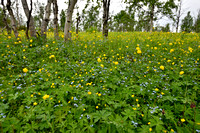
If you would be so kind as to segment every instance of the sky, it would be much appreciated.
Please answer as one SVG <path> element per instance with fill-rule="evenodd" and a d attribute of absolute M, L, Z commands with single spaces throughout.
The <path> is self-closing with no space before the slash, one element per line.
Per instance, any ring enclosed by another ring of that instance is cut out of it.
<path fill-rule="evenodd" d="M 198 10 L 200 10 L 200 0 L 183 0 L 183 9 L 182 7 L 183 11 L 184 11 L 182 16 L 181 19 L 183 19 L 186 15 L 188 11 L 191 11 L 191 15 L 195 17 L 197 16 Z M 121 11 L 121 10 L 125 9 L 126 5 L 122 2 L 124 0 L 111 0 L 110 9 L 110 13 L 114 15 Z M 68 6 L 65 2 L 69 0 L 56 0 L 58 1 L 59 13 L 60 15 L 61 10 L 64 9 L 64 10 L 68 8 Z M 154 25 L 158 24 L 159 22 L 159 25 L 163 26 L 167 24 L 167 23 L 171 23 L 173 22 L 168 20 L 170 19 L 166 18 L 164 18 L 154 23 Z M 79 7 L 79 9 L 80 15 L 83 8 L 84 8 L 87 0 L 78 0 L 77 4 Z M 47 0 L 38 0 L 39 1 L 46 4 L 47 2 Z M 37 0 L 33 0 L 33 2 L 36 2 Z M 76 11 L 73 13 L 76 14 Z M 28 2 L 31 0 L 27 0 Z"/>

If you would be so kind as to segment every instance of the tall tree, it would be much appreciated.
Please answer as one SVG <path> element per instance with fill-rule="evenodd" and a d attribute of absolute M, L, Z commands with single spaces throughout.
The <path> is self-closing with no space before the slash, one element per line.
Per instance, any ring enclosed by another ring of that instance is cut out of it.
<path fill-rule="evenodd" d="M 76 34 L 78 34 L 79 30 L 79 24 L 81 20 L 81 18 L 78 11 L 77 12 L 76 25 Z"/>
<path fill-rule="evenodd" d="M 30 22 L 32 11 L 32 0 L 30 2 L 30 7 L 29 16 L 27 22 L 27 24 L 26 35 L 29 40 L 29 34 L 28 34 Z"/>
<path fill-rule="evenodd" d="M 193 18 L 190 14 L 190 10 L 187 14 L 187 16 L 185 16 L 185 17 L 182 21 L 181 30 L 189 33 L 192 32 L 193 26 Z"/>
<path fill-rule="evenodd" d="M 158 20 L 158 16 L 162 15 L 161 16 L 163 17 L 164 16 L 172 18 L 173 16 L 172 9 L 176 8 L 176 3 L 175 5 L 174 0 L 169 0 L 165 1 L 161 0 L 125 0 L 125 2 L 127 2 L 133 5 L 134 5 L 134 8 L 136 5 L 137 10 L 140 10 L 145 11 L 146 16 L 148 16 L 150 25 L 150 32 L 154 31 L 153 30 L 154 21 L 157 20 Z M 144 10 L 143 7 L 146 7 L 147 9 L 148 10 Z"/>
<path fill-rule="evenodd" d="M 64 34 L 65 41 L 71 40 L 71 31 L 72 17 L 73 11 L 75 6 L 77 2 L 77 0 L 69 0 L 68 8 L 67 13 L 66 19 L 65 23 Z"/>
<path fill-rule="evenodd" d="M 6 12 L 6 8 L 4 4 L 4 0 L 1 0 L 1 3 L 3 7 L 2 9 L 3 23 L 2 24 L 6 26 L 7 32 L 9 34 L 11 34 L 11 29 L 8 24 L 7 16 Z"/>
<path fill-rule="evenodd" d="M 19 2 L 20 1 L 16 0 L 16 13 L 18 24 L 18 28 L 21 24 L 21 22 L 19 10 Z"/>
<path fill-rule="evenodd" d="M 53 22 L 54 32 L 54 36 L 57 40 L 59 38 L 58 29 L 58 9 L 57 0 L 53 0 L 53 9 L 54 17 Z"/>
<path fill-rule="evenodd" d="M 47 0 L 47 4 L 45 8 L 45 14 L 44 18 L 42 22 L 41 29 L 41 36 L 46 38 L 46 33 L 48 24 L 50 19 L 49 20 L 51 12 L 51 8 L 52 0 Z"/>
<path fill-rule="evenodd" d="M 178 32 L 179 28 L 180 18 L 182 16 L 182 12 L 183 0 L 179 0 L 178 3 L 179 1 L 177 8 L 175 17 L 176 17 L 174 20 L 176 28 L 176 32 Z"/>
<path fill-rule="evenodd" d="M 199 9 L 197 17 L 194 24 L 194 30 L 196 33 L 200 33 L 200 11 Z"/>
<path fill-rule="evenodd" d="M 104 37 L 108 37 L 108 24 L 109 14 L 110 0 L 103 0 L 103 29 L 102 33 Z"/>
<path fill-rule="evenodd" d="M 34 20 L 36 28 L 41 28 L 42 21 L 44 17 L 45 7 L 44 3 L 42 3 L 37 0 L 38 1 L 34 2 L 34 13 L 33 11 L 34 15 L 33 18 L 34 16 Z"/>
<path fill-rule="evenodd" d="M 65 22 L 66 19 L 65 12 L 62 8 L 60 15 L 60 26 L 61 30 L 65 31 L 64 30 Z"/>
<path fill-rule="evenodd" d="M 13 32 L 14 30 L 14 34 L 16 38 L 18 37 L 17 24 L 16 26 L 17 23 L 13 13 L 13 11 L 11 7 L 11 1 L 9 0 L 7 0 L 7 5 L 6 6 L 8 10 L 10 16 Z"/>
<path fill-rule="evenodd" d="M 100 30 L 101 29 L 101 25 L 99 17 L 101 5 L 100 6 L 100 2 L 97 1 L 97 5 L 93 5 L 95 4 L 93 2 L 91 6 L 88 10 L 87 8 L 89 5 L 89 2 L 87 7 L 87 5 L 86 3 L 86 7 L 83 9 L 81 17 L 82 15 L 82 21 L 83 29 L 85 30 L 92 29 L 96 29 Z"/>
<path fill-rule="evenodd" d="M 34 22 L 34 20 L 31 14 L 30 13 L 29 7 L 28 9 L 28 5 L 26 0 L 25 0 L 21 0 L 24 11 L 28 21 L 29 15 L 29 13 L 30 15 L 30 21 L 29 26 L 30 36 L 32 37 L 36 37 L 36 32 Z"/>

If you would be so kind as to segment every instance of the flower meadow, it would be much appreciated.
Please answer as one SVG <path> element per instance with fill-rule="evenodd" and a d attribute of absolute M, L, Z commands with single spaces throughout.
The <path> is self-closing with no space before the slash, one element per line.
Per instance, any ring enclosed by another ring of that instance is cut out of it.
<path fill-rule="evenodd" d="M 54 40 L 52 31 L 48 31 L 46 40 L 40 38 L 27 40 L 22 30 L 18 39 L 3 33 L 0 34 L 0 132 L 38 132 L 64 132 L 90 132 L 111 133 L 136 132 L 146 133 L 151 132 L 162 133 L 191 133 L 200 132 L 200 45 L 200 34 L 194 33 L 171 33 L 155 32 L 151 33 L 143 32 L 122 32 L 124 33 L 111 32 L 108 39 L 103 38 L 101 33 L 95 32 L 90 33 L 82 32 L 78 35 L 73 34 L 72 40 L 68 42 L 64 42 L 63 33 L 60 33 L 60 39 Z"/>

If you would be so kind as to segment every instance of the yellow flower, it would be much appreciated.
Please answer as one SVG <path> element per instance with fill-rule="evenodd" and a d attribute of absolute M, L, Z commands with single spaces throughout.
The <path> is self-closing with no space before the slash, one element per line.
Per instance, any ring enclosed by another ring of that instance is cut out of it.
<path fill-rule="evenodd" d="M 185 119 L 183 118 L 182 117 L 181 122 L 185 122 Z"/>
<path fill-rule="evenodd" d="M 119 65 L 118 64 L 117 60 L 116 62 L 114 62 L 115 65 Z"/>
<path fill-rule="evenodd" d="M 44 101 L 45 100 L 50 97 L 49 96 L 49 95 L 45 94 L 43 97 Z"/>
<path fill-rule="evenodd" d="M 178 74 L 183 75 L 184 73 L 184 71 L 182 71 Z"/>
<path fill-rule="evenodd" d="M 33 97 L 33 94 L 30 96 Z"/>
<path fill-rule="evenodd" d="M 164 66 L 161 65 L 160 68 L 162 70 L 164 70 Z"/>
<path fill-rule="evenodd" d="M 103 69 L 104 65 L 103 64 L 100 65 Z"/>
<path fill-rule="evenodd" d="M 134 93 L 133 95 L 130 97 L 134 97 Z"/>
<path fill-rule="evenodd" d="M 100 107 L 96 106 L 96 110 L 97 109 Z"/>
<path fill-rule="evenodd" d="M 170 53 L 174 52 L 174 49 L 172 49 L 171 48 Z"/>
<path fill-rule="evenodd" d="M 27 73 L 29 71 L 27 70 L 29 69 L 25 68 L 24 67 L 23 72 Z"/>
<path fill-rule="evenodd" d="M 148 126 L 149 125 L 152 123 L 148 122 Z"/>
<path fill-rule="evenodd" d="M 101 59 L 99 58 L 96 60 L 99 62 L 101 62 Z"/>
<path fill-rule="evenodd" d="M 55 55 L 52 55 L 48 57 L 50 58 L 50 59 L 55 57 Z"/>
<path fill-rule="evenodd" d="M 172 130 L 171 128 L 171 132 L 174 132 L 173 128 Z"/>
<path fill-rule="evenodd" d="M 150 133 L 152 130 L 152 128 L 149 128 Z"/>
<path fill-rule="evenodd" d="M 85 108 L 82 110 L 85 111 Z"/>
<path fill-rule="evenodd" d="M 140 100 L 136 99 L 137 102 Z"/>
<path fill-rule="evenodd" d="M 48 45 L 45 46 L 48 47 Z"/>
<path fill-rule="evenodd" d="M 137 50 L 137 53 L 140 54 L 142 53 L 141 50 Z"/>
<path fill-rule="evenodd" d="M 144 117 L 144 114 L 141 114 L 142 117 Z"/>
<path fill-rule="evenodd" d="M 91 95 L 93 93 L 89 92 L 88 91 L 88 95 Z"/>
<path fill-rule="evenodd" d="M 31 43 L 34 41 L 31 39 L 30 42 Z"/>
<path fill-rule="evenodd" d="M 166 94 L 162 92 L 161 92 L 162 95 Z"/>
<path fill-rule="evenodd" d="M 37 102 L 34 102 L 33 105 L 36 106 L 37 104 Z"/>
<path fill-rule="evenodd" d="M 136 110 L 136 108 L 131 108 L 134 110 Z"/>
<path fill-rule="evenodd" d="M 155 91 L 158 91 L 160 89 L 156 88 Z"/>

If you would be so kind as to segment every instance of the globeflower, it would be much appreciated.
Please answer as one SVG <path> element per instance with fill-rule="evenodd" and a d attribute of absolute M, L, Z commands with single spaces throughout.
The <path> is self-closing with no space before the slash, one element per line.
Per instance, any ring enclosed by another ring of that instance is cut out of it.
<path fill-rule="evenodd" d="M 101 62 L 101 59 L 99 58 L 96 60 L 99 62 Z"/>
<path fill-rule="evenodd" d="M 27 70 L 29 69 L 25 68 L 24 67 L 23 72 L 27 73 L 29 71 Z"/>
<path fill-rule="evenodd" d="M 50 58 L 50 59 L 55 57 L 55 55 L 52 55 L 48 57 Z"/>
<path fill-rule="evenodd" d="M 142 53 L 141 50 L 137 50 L 137 53 L 140 54 Z"/>
<path fill-rule="evenodd" d="M 183 75 L 184 73 L 184 71 L 182 71 L 178 74 Z"/>
<path fill-rule="evenodd" d="M 185 122 L 185 119 L 183 118 L 182 117 L 181 122 Z"/>
<path fill-rule="evenodd" d="M 49 96 L 49 95 L 45 94 L 43 97 L 44 101 L 45 100 L 50 97 Z"/>
<path fill-rule="evenodd" d="M 164 70 L 164 66 L 161 65 L 160 68 L 162 70 Z"/>

